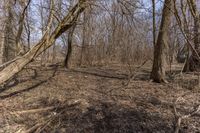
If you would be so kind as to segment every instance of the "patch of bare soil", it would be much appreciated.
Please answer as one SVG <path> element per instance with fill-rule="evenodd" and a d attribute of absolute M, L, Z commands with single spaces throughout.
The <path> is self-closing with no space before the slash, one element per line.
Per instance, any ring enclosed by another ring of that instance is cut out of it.
<path fill-rule="evenodd" d="M 117 67 L 112 69 L 102 68 L 82 68 L 70 70 L 67 70 L 56 65 L 53 65 L 46 68 L 32 66 L 22 71 L 16 78 L 7 85 L 1 88 L 0 97 L 0 132 L 18 133 L 29 132 L 64 133 L 75 133 L 84 132 L 88 133 L 93 132 L 105 133 L 110 132 L 129 133 L 148 133 L 152 132 L 163 133 L 169 133 L 174 132 L 176 119 L 175 119 L 173 110 L 174 104 L 177 98 L 182 99 L 176 104 L 177 112 L 183 115 L 188 113 L 195 109 L 193 108 L 200 103 L 200 91 L 198 79 L 198 75 L 192 74 L 185 74 L 181 75 L 175 74 L 169 77 L 170 84 L 162 84 L 152 83 L 149 79 L 149 68 L 143 68 L 134 73 L 133 77 L 130 79 L 123 69 Z M 195 115 L 183 120 L 181 124 L 180 132 L 186 133 L 193 132 L 200 132 L 200 114 Z"/>

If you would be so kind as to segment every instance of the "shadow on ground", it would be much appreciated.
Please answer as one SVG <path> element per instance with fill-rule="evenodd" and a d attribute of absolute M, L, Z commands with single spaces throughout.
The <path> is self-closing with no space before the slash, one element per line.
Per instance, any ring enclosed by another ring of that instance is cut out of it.
<path fill-rule="evenodd" d="M 43 132 L 50 133 L 78 133 L 83 132 L 88 133 L 92 132 L 97 133 L 111 133 L 115 132 L 120 133 L 137 133 L 142 132 L 140 133 L 163 132 L 169 132 L 167 133 L 173 132 L 173 126 L 168 121 L 164 119 L 157 113 L 148 113 L 143 109 L 135 108 L 131 108 L 128 106 L 111 102 L 107 102 L 97 101 L 92 100 L 88 107 L 84 107 L 82 106 L 78 107 L 68 108 L 52 111 L 56 114 L 59 114 L 57 118 L 53 120 L 51 124 L 48 124 L 43 130 Z M 53 114 L 50 111 L 49 114 Z"/>
<path fill-rule="evenodd" d="M 50 80 L 55 76 L 57 71 L 57 67 L 53 67 L 51 70 L 53 71 L 52 75 L 48 76 L 50 77 L 44 77 L 46 78 L 42 80 L 37 83 L 36 83 L 29 87 L 19 90 L 17 90 L 8 94 L 2 95 L 1 94 L 0 99 L 4 99 L 20 94 L 24 92 L 26 92 L 34 89 Z M 34 75 L 29 77 L 28 79 L 22 79 L 18 80 L 16 77 L 12 82 L 10 82 L 2 88 L 0 89 L 0 93 L 4 93 L 3 92 L 8 90 L 13 87 L 16 86 L 21 83 L 27 82 L 27 81 L 36 79 L 38 76 L 37 72 L 34 68 Z"/>

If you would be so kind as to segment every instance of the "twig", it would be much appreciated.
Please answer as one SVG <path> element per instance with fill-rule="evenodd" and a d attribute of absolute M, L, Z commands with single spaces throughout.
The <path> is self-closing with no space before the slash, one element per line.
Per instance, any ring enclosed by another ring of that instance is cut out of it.
<path fill-rule="evenodd" d="M 60 106 L 56 108 L 57 107 L 50 107 L 39 109 L 28 110 L 19 112 L 17 112 L 22 114 L 25 113 L 37 113 L 47 111 L 49 110 L 61 108 L 62 110 L 58 113 L 55 114 L 50 117 L 48 117 L 48 118 L 41 121 L 37 123 L 33 126 L 24 132 L 27 133 L 38 132 L 42 132 L 46 127 L 47 126 L 53 121 L 57 119 L 61 114 L 62 116 L 62 113 L 66 111 L 67 107 L 75 106 L 76 105 L 81 104 L 81 100 L 78 100 L 71 102 L 67 104 L 60 105 Z"/>
<path fill-rule="evenodd" d="M 82 101 L 78 100 L 76 101 L 71 103 L 56 105 L 58 106 L 52 106 L 43 108 L 33 109 L 20 111 L 16 111 L 11 113 L 12 114 L 19 114 L 17 115 L 22 114 L 28 114 L 37 113 L 41 113 L 52 110 L 61 108 L 75 106 L 82 103 L 80 102 Z"/>
<path fill-rule="evenodd" d="M 50 106 L 52 107 L 41 108 L 37 109 L 33 109 L 20 111 L 16 111 L 11 113 L 12 114 L 19 114 L 17 115 L 22 114 L 29 114 L 36 113 L 40 113 L 52 110 L 58 108 L 54 106 Z"/>
<path fill-rule="evenodd" d="M 174 106 L 174 111 L 176 122 L 175 128 L 175 132 L 173 133 L 179 133 L 180 127 L 181 127 L 181 123 L 183 119 L 186 119 L 195 115 L 200 111 L 200 104 L 197 106 L 196 107 L 194 110 L 186 115 L 180 116 L 182 115 L 178 114 L 176 107 L 176 103 L 180 100 L 180 97 L 175 101 Z"/>

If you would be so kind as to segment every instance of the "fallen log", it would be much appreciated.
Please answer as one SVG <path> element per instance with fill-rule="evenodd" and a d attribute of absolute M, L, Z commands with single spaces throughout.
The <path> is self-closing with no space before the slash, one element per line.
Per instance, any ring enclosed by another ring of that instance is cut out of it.
<path fill-rule="evenodd" d="M 47 49 L 52 46 L 56 39 L 63 33 L 71 27 L 72 27 L 75 22 L 76 22 L 79 15 L 83 12 L 86 7 L 86 1 L 88 0 L 79 0 L 79 1 L 59 23 L 55 29 L 50 35 L 46 34 L 45 34 L 39 42 L 39 43 L 35 45 L 32 49 L 23 56 L 21 58 L 14 60 L 15 61 L 11 63 L 0 72 L 0 85 L 7 81 L 20 71 L 36 57 L 41 54 L 41 53 Z"/>

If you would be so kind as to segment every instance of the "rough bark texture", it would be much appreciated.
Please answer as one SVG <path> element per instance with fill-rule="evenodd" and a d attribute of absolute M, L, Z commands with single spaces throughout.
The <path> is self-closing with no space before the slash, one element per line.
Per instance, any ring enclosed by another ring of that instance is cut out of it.
<path fill-rule="evenodd" d="M 86 10 L 83 15 L 83 22 L 82 37 L 82 41 L 81 52 L 79 66 L 83 65 L 85 60 L 86 60 L 86 40 L 87 42 L 86 36 L 87 32 L 86 34 L 87 30 L 86 28 L 87 20 L 88 19 L 87 16 Z"/>
<path fill-rule="evenodd" d="M 16 55 L 24 54 L 25 52 L 25 48 L 22 44 L 21 46 L 20 40 L 23 32 L 24 26 L 24 21 L 26 13 L 26 11 L 31 1 L 32 0 L 28 0 L 27 6 L 26 4 L 21 14 L 19 21 L 19 27 L 17 33 L 15 43 L 17 44 L 15 44 L 17 48 L 16 51 Z"/>
<path fill-rule="evenodd" d="M 184 72 L 190 71 L 194 72 L 192 71 L 200 71 L 200 61 L 197 55 L 197 54 L 200 55 L 200 15 L 197 9 L 197 6 L 195 0 L 188 0 L 188 3 L 190 8 L 189 8 L 192 15 L 194 19 L 194 47 L 196 51 L 196 52 L 193 51 L 191 56 L 188 58 L 187 62 L 184 67 Z"/>
<path fill-rule="evenodd" d="M 15 61 L 5 68 L 0 72 L 0 84 L 2 84 L 6 81 L 8 80 L 20 71 L 30 62 L 36 57 L 42 53 L 42 52 L 50 47 L 61 34 L 67 30 L 74 24 L 78 17 L 80 13 L 81 13 L 84 11 L 86 3 L 84 2 L 87 0 L 80 0 L 74 7 L 73 9 L 69 11 L 68 15 L 65 16 L 62 21 L 58 24 L 57 28 L 53 31 L 49 37 L 47 37 L 48 35 L 46 34 L 43 36 L 39 43 L 34 46 L 30 51 L 20 58 Z"/>
<path fill-rule="evenodd" d="M 73 36 L 76 25 L 74 23 L 74 25 L 70 30 L 68 34 L 68 44 L 67 53 L 65 58 L 64 65 L 66 68 L 69 68 L 69 61 L 71 56 L 72 50 L 72 44 Z"/>
<path fill-rule="evenodd" d="M 155 11 L 155 0 L 152 0 L 153 16 L 153 43 L 155 47 L 156 43 L 156 17 L 155 14 L 156 16 Z"/>
<path fill-rule="evenodd" d="M 13 25 L 12 27 L 13 23 L 13 14 L 12 9 L 13 5 L 12 0 L 8 0 L 6 4 L 5 3 L 5 8 L 6 12 L 5 15 L 5 19 L 4 23 L 5 23 L 3 30 L 4 32 L 2 34 L 2 39 L 0 55 L 0 64 L 2 64 L 14 58 L 15 56 L 15 47 L 14 42 L 15 38 L 14 40 Z"/>
<path fill-rule="evenodd" d="M 156 45 L 154 47 L 154 60 L 151 75 L 151 79 L 156 82 L 165 82 L 165 73 L 166 55 L 166 51 L 165 51 L 167 47 L 168 42 L 168 31 L 170 24 L 171 19 L 172 11 L 170 11 L 172 8 L 172 0 L 165 0 L 162 16 L 161 24 L 160 27 L 157 41 Z"/>
<path fill-rule="evenodd" d="M 0 45 L 0 65 L 4 63 L 5 61 L 5 57 L 4 59 L 5 55 L 5 49 L 4 40 L 3 42 L 4 38 L 3 40 L 4 36 L 5 35 L 1 34 L 1 38 L 0 42 L 1 40 Z"/>

